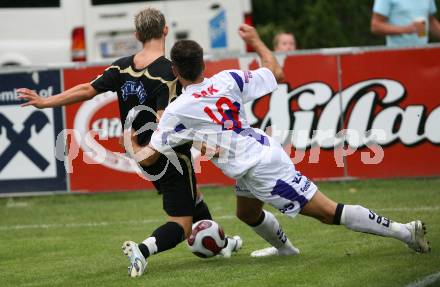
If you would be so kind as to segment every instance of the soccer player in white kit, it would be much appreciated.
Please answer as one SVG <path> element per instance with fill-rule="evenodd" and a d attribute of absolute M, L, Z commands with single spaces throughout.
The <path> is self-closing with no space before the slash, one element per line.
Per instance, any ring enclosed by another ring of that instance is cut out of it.
<path fill-rule="evenodd" d="M 211 160 L 227 176 L 236 179 L 237 213 L 238 218 L 253 228 L 254 231 L 273 246 L 255 251 L 250 255 L 256 257 L 274 255 L 295 255 L 300 252 L 294 247 L 282 230 L 277 220 L 273 214 L 263 209 L 264 202 L 269 204 L 288 216 L 294 217 L 299 213 L 313 217 L 327 224 L 344 225 L 351 230 L 395 238 L 405 243 L 416 252 L 425 253 L 430 251 L 429 243 L 425 237 L 425 226 L 419 219 L 406 224 L 402 224 L 381 216 L 362 206 L 337 204 L 318 190 L 316 185 L 297 170 L 289 157 L 278 143 L 261 130 L 253 128 L 247 123 L 244 104 L 274 91 L 277 87 L 277 82 L 273 72 L 280 78 L 282 73 L 276 59 L 261 41 L 254 28 L 243 24 L 239 31 L 242 38 L 254 47 L 261 60 L 263 68 L 251 71 L 231 70 L 223 71 L 209 78 L 204 78 L 203 50 L 196 42 L 188 40 L 178 41 L 171 50 L 171 57 L 174 72 L 184 88 L 183 94 L 167 107 L 148 146 L 144 147 L 134 144 L 132 149 L 141 165 L 151 165 L 159 152 L 170 156 L 171 148 L 188 141 L 203 142 L 207 150 L 216 149 L 215 155 Z"/>

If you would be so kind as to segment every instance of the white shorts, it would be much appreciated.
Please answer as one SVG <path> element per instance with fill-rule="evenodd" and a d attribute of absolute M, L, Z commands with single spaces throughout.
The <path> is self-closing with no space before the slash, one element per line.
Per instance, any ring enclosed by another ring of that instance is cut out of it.
<path fill-rule="evenodd" d="M 314 195 L 317 190 L 317 186 L 306 177 L 296 170 L 294 165 L 288 156 L 279 144 L 272 140 L 270 142 L 270 150 L 258 164 L 246 172 L 244 176 L 238 179 L 236 185 L 236 195 L 241 197 L 256 198 L 263 202 L 271 205 L 285 214 L 291 217 L 295 217 Z"/>

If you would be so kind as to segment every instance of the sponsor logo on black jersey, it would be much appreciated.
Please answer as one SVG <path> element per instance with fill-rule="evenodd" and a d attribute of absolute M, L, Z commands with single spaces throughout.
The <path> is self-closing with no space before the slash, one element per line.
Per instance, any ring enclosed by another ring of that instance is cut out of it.
<path fill-rule="evenodd" d="M 140 104 L 144 103 L 147 97 L 147 94 L 142 83 L 143 82 L 130 81 L 126 81 L 121 88 L 122 92 L 122 97 L 124 101 L 127 101 L 128 97 L 131 96 L 137 96 Z"/>

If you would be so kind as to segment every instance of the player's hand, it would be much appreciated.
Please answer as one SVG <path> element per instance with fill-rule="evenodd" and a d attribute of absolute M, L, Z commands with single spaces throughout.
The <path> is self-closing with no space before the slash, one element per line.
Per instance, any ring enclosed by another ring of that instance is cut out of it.
<path fill-rule="evenodd" d="M 136 132 L 133 128 L 130 130 L 124 130 L 124 143 L 126 146 L 126 150 L 130 157 L 143 166 L 150 166 L 154 164 L 160 156 L 161 154 L 154 149 L 151 145 L 142 146 L 138 144 Z"/>
<path fill-rule="evenodd" d="M 203 142 L 201 145 L 200 153 L 201 151 L 201 156 L 205 156 L 217 158 L 220 156 L 220 147 L 218 146 L 214 147 L 216 148 L 207 145 L 207 143 Z"/>
<path fill-rule="evenodd" d="M 21 88 L 16 91 L 19 93 L 18 99 L 26 100 L 28 102 L 21 104 L 21 107 L 29 106 L 31 105 L 35 107 L 40 109 L 45 108 L 45 98 L 39 96 L 35 91 L 25 88 Z"/>
<path fill-rule="evenodd" d="M 249 25 L 245 24 L 241 24 L 238 32 L 241 38 L 248 44 L 252 46 L 256 45 L 257 43 L 261 42 L 261 40 L 255 28 Z"/>

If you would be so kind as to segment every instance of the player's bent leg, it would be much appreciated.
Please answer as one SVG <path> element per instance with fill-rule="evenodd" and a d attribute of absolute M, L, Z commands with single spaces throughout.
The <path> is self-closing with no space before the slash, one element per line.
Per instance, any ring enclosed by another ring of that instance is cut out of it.
<path fill-rule="evenodd" d="M 145 271 L 147 264 L 147 258 L 151 255 L 165 251 L 173 248 L 190 235 L 192 229 L 193 215 L 197 216 L 201 219 L 210 219 L 211 217 L 207 205 L 200 198 L 196 203 L 197 197 L 196 180 L 194 172 L 191 165 L 190 156 L 179 154 L 179 160 L 182 166 L 186 167 L 182 176 L 174 166 L 169 166 L 166 172 L 162 178 L 154 182 L 155 187 L 163 193 L 163 208 L 169 216 L 169 221 L 156 229 L 151 236 L 142 241 L 139 245 L 132 241 L 125 241 L 122 247 L 124 253 L 128 258 L 130 262 L 129 271 L 129 275 L 133 277 L 141 276 Z M 156 173 L 150 170 L 151 175 Z M 163 168 L 160 165 L 158 169 Z"/>
<path fill-rule="evenodd" d="M 337 204 L 322 193 L 317 191 L 311 200 L 301 209 L 301 214 L 313 217 L 324 223 L 329 224 L 344 225 L 349 229 L 354 231 L 372 234 L 387 237 L 395 238 L 405 243 L 412 249 L 420 253 L 425 253 L 430 251 L 429 242 L 425 239 L 426 229 L 424 224 L 419 220 L 404 224 L 393 221 L 385 217 L 381 216 L 370 210 L 360 205 L 349 205 Z"/>
<path fill-rule="evenodd" d="M 263 202 L 255 198 L 237 196 L 237 217 L 242 221 L 249 225 L 257 234 L 273 246 L 255 251 L 251 253 L 251 257 L 263 257 L 275 255 L 295 255 L 299 254 L 299 250 L 292 245 L 290 241 L 284 233 L 278 221 L 273 214 L 263 209 Z"/>

